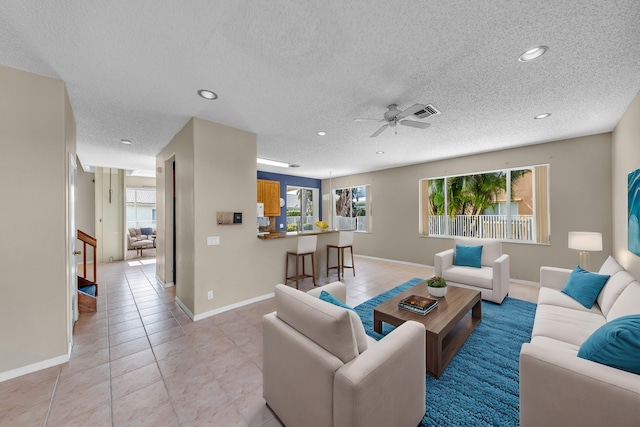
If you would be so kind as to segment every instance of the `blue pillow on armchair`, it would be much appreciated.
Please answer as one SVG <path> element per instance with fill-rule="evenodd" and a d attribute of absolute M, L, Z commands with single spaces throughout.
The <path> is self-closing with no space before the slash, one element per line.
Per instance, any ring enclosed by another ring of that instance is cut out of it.
<path fill-rule="evenodd" d="M 457 266 L 465 266 L 477 268 L 481 268 L 481 260 L 483 245 L 474 246 L 460 245 L 456 245 L 455 248 L 454 259 L 453 264 Z"/>
<path fill-rule="evenodd" d="M 152 228 L 140 228 L 141 232 L 143 235 L 152 236 L 154 233 Z"/>

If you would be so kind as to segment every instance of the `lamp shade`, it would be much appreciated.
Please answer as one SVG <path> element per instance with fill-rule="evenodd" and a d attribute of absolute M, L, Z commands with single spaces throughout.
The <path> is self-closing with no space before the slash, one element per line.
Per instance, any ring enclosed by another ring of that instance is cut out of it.
<path fill-rule="evenodd" d="M 602 234 L 598 232 L 569 232 L 568 237 L 568 246 L 570 249 L 574 249 L 586 251 L 602 251 Z"/>

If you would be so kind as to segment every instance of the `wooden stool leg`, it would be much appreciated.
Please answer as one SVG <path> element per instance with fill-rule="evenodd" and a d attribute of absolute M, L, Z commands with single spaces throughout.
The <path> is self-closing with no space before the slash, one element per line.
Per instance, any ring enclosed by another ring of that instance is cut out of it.
<path fill-rule="evenodd" d="M 318 285 L 316 285 L 315 276 L 315 261 L 314 252 L 311 253 L 312 271 L 312 278 L 314 287 Z"/>
<path fill-rule="evenodd" d="M 326 248 L 326 267 L 327 277 L 329 277 L 329 253 L 330 253 L 329 249 L 330 249 L 328 245 Z"/>
<path fill-rule="evenodd" d="M 296 255 L 296 262 L 295 273 L 296 289 L 299 289 L 298 283 L 299 277 L 299 272 L 298 268 L 299 264 L 299 255 Z M 304 270 L 304 265 L 303 268 Z"/>
<path fill-rule="evenodd" d="M 349 246 L 350 250 L 352 265 L 353 276 L 355 277 L 355 267 L 353 255 L 353 250 L 352 246 Z"/>
<path fill-rule="evenodd" d="M 344 247 L 341 247 L 339 251 L 341 256 L 340 255 L 341 262 L 339 263 L 339 267 L 341 271 L 343 280 L 344 278 Z"/>
<path fill-rule="evenodd" d="M 290 256 L 288 252 L 286 255 L 286 259 L 285 276 L 285 280 L 284 284 L 286 285 L 288 282 L 288 270 L 289 258 Z"/>

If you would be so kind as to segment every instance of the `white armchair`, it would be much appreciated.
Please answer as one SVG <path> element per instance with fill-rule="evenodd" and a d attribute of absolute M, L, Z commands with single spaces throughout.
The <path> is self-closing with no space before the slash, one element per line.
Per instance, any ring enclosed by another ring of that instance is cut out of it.
<path fill-rule="evenodd" d="M 344 284 L 335 282 L 306 293 L 283 285 L 276 285 L 275 292 L 276 312 L 263 316 L 263 395 L 266 402 L 286 426 L 324 426 L 345 427 L 386 426 L 413 427 L 420 423 L 425 411 L 426 337 L 424 326 L 417 322 L 408 321 L 377 342 L 366 335 L 359 317 L 354 311 L 323 301 L 316 297 L 324 289 L 338 299 L 344 300 L 346 293 Z"/>
<path fill-rule="evenodd" d="M 501 304 L 509 291 L 510 274 L 509 261 L 509 255 L 502 253 L 502 242 L 495 240 L 491 240 L 471 238 L 455 238 L 454 245 L 483 246 L 481 257 L 481 268 L 454 265 L 455 247 L 436 254 L 434 258 L 434 267 L 435 275 L 444 277 L 448 284 L 481 291 L 482 299 Z"/>

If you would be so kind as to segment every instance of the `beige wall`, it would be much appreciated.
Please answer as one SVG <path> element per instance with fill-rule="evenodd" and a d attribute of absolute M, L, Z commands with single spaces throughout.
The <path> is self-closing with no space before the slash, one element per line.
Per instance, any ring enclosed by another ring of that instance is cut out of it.
<path fill-rule="evenodd" d="M 627 175 L 640 167 L 640 92 L 639 92 L 619 122 L 613 133 L 612 143 L 613 199 L 613 254 L 620 263 L 637 277 L 640 277 L 640 257 L 628 251 L 628 238 L 627 234 L 628 224 L 627 187 L 628 189 Z"/>
<path fill-rule="evenodd" d="M 167 192 L 171 181 L 171 160 L 176 159 L 177 230 L 177 272 L 176 295 L 193 315 L 199 316 L 236 303 L 272 293 L 275 284 L 284 282 L 285 251 L 294 249 L 297 241 L 293 238 L 266 241 L 256 238 L 256 138 L 255 134 L 194 118 L 183 128 L 157 158 L 157 166 L 163 168 L 157 177 L 158 223 L 158 237 L 157 276 L 166 283 L 171 282 L 170 243 L 166 241 L 170 236 L 170 196 Z M 216 220 L 216 211 L 243 212 L 243 224 L 218 226 Z M 220 246 L 206 246 L 207 236 L 220 236 Z M 214 300 L 207 300 L 207 293 L 214 290 Z"/>
<path fill-rule="evenodd" d="M 70 305 L 69 298 L 68 265 L 72 250 L 67 235 L 68 157 L 71 153 L 75 159 L 75 123 L 64 84 L 60 81 L 0 66 L 0 140 L 4 162 L 0 171 L 3 204 L 0 213 L 0 233 L 3 243 L 0 247 L 0 261 L 2 298 L 0 298 L 0 375 L 10 377 L 12 370 L 26 369 L 30 364 L 42 367 L 53 360 L 60 364 L 68 355 L 70 337 L 69 321 Z"/>
<path fill-rule="evenodd" d="M 539 266 L 544 265 L 572 268 L 578 263 L 578 253 L 567 248 L 568 231 L 599 231 L 603 233 L 603 252 L 591 254 L 591 267 L 599 266 L 612 251 L 611 202 L 611 134 L 607 133 L 525 147 L 350 176 L 333 178 L 332 183 L 333 188 L 371 184 L 373 231 L 370 235 L 357 233 L 354 246 L 355 253 L 388 259 L 431 265 L 435 253 L 453 246 L 450 239 L 419 236 L 419 179 L 424 178 L 533 165 L 546 163 L 550 164 L 551 245 L 504 243 L 503 250 L 511 256 L 511 278 L 539 282 Z M 328 192 L 329 183 L 327 179 L 323 183 L 323 192 Z M 323 215 L 328 213 L 328 207 L 324 206 Z"/>

